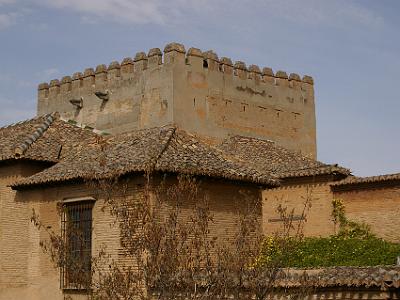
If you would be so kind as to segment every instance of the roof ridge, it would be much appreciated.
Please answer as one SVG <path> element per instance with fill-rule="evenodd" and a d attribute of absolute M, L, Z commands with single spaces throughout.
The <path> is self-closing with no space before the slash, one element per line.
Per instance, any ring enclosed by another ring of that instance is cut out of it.
<path fill-rule="evenodd" d="M 332 183 L 331 186 L 339 186 L 354 185 L 366 183 L 370 183 L 384 181 L 399 180 L 400 178 L 400 173 L 391 173 L 389 174 L 378 175 L 372 176 L 367 176 L 363 177 L 359 176 L 348 176 L 348 177 L 336 182 Z"/>
<path fill-rule="evenodd" d="M 176 131 L 177 127 L 176 126 L 172 126 L 168 128 L 166 128 L 167 132 L 167 134 L 164 140 L 165 143 L 162 148 L 158 154 L 154 159 L 154 161 L 150 164 L 149 169 L 155 169 L 156 164 L 157 166 L 158 161 L 164 153 L 168 147 L 172 139 L 172 138 Z M 160 134 L 162 132 L 163 128 L 160 130 Z"/>
<path fill-rule="evenodd" d="M 14 152 L 15 156 L 18 157 L 22 156 L 32 144 L 36 142 L 44 134 L 54 121 L 56 117 L 56 113 L 51 113 L 53 114 L 48 114 L 44 116 L 45 118 L 44 122 L 39 126 L 38 126 L 34 132 L 30 135 L 19 145 L 15 147 Z"/>
<path fill-rule="evenodd" d="M 240 164 L 247 169 L 251 169 L 256 172 L 260 174 L 264 173 L 256 167 L 257 166 L 251 164 L 247 165 L 246 166 L 246 161 L 235 155 L 228 153 L 225 151 L 221 149 L 216 145 L 211 144 L 207 142 L 200 136 L 196 134 L 194 134 L 178 128 L 178 131 L 182 132 L 191 138 L 195 138 L 196 142 L 201 143 L 207 147 L 214 151 L 220 155 L 222 159 L 229 161 L 232 163 L 235 163 Z M 269 172 L 268 171 L 268 176 L 271 177 L 269 181 L 277 183 L 279 184 L 279 178 L 275 173 Z"/>
<path fill-rule="evenodd" d="M 58 119 L 74 127 L 83 129 L 90 130 L 94 133 L 100 135 L 109 135 L 109 133 L 105 131 L 97 129 L 91 126 L 81 123 L 78 122 L 72 119 L 65 118 L 61 116 Z"/>
<path fill-rule="evenodd" d="M 319 161 L 318 159 L 310 157 L 310 155 L 306 154 L 303 153 L 299 150 L 290 149 L 284 146 L 273 140 L 261 138 L 244 136 L 245 135 L 233 135 L 223 141 L 221 144 L 222 145 L 226 142 L 235 138 L 245 139 L 254 141 L 258 141 L 271 144 L 274 148 L 284 151 L 291 154 L 301 156 L 301 158 L 310 160 L 315 162 L 319 162 L 325 165 L 329 165 Z"/>
<path fill-rule="evenodd" d="M 337 172 L 340 174 L 347 176 L 351 176 L 351 170 L 347 168 L 339 166 L 340 165 L 334 164 L 325 164 L 323 162 L 321 166 L 313 167 L 308 167 L 290 170 L 290 171 L 283 172 L 279 177 L 281 178 L 288 177 L 296 176 L 304 171 L 311 170 L 316 168 L 319 170 L 325 169 L 329 169 L 333 172 Z M 342 181 L 341 179 L 339 182 Z M 344 180 L 347 178 L 343 179 Z"/>
<path fill-rule="evenodd" d="M 251 137 L 249 136 L 241 135 L 235 134 L 237 135 L 231 135 L 226 139 L 224 140 L 232 139 L 236 138 L 247 139 L 256 140 L 264 142 L 273 143 L 271 144 L 277 145 L 276 141 L 270 139 L 264 138 Z"/>
<path fill-rule="evenodd" d="M 323 165 L 317 167 L 320 168 L 333 168 L 344 169 L 348 169 L 343 167 L 342 167 L 337 164 L 326 164 L 317 160 L 314 161 L 321 163 Z M 310 166 L 306 167 L 302 167 L 298 168 L 292 170 L 293 172 L 300 171 L 304 170 L 315 169 L 315 167 L 311 167 Z"/>

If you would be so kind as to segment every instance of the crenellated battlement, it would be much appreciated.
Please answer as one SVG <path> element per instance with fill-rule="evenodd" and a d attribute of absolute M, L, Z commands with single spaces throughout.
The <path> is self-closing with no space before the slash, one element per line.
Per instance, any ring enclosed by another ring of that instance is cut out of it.
<path fill-rule="evenodd" d="M 98 65 L 95 69 L 91 68 L 86 68 L 83 72 L 77 72 L 70 76 L 64 76 L 61 80 L 55 79 L 50 81 L 50 83 L 43 83 L 39 84 L 38 89 L 44 97 L 48 97 L 50 92 L 55 95 L 72 91 L 72 89 L 89 88 L 93 88 L 97 85 L 103 85 L 109 83 L 116 79 L 123 80 L 138 75 L 143 71 L 161 66 L 165 63 L 169 64 L 179 62 L 187 65 L 201 67 L 208 70 L 217 71 L 221 72 L 227 75 L 233 75 L 238 77 L 243 80 L 252 79 L 258 83 L 266 83 L 287 86 L 295 89 L 304 88 L 314 84 L 312 76 L 305 75 L 302 79 L 297 73 L 292 73 L 288 76 L 286 72 L 279 70 L 275 75 L 271 68 L 265 67 L 261 70 L 259 66 L 255 65 L 246 66 L 245 62 L 239 61 L 232 63 L 232 59 L 225 57 L 219 59 L 217 54 L 211 50 L 204 52 L 197 48 L 190 48 L 187 52 L 182 44 L 172 43 L 166 46 L 164 50 L 164 61 L 162 51 L 158 48 L 150 49 L 147 56 L 145 52 L 139 52 L 132 58 L 128 57 L 123 59 L 120 63 L 116 61 L 111 62 L 108 67 L 104 64 Z M 181 53 L 179 54 L 168 54 L 172 52 Z M 180 60 L 175 58 L 180 56 Z"/>
<path fill-rule="evenodd" d="M 271 68 L 254 65 L 247 66 L 244 62 L 238 61 L 234 62 L 228 57 L 220 57 L 211 50 L 204 52 L 197 48 L 190 48 L 186 51 L 183 45 L 176 43 L 166 45 L 163 52 L 158 48 L 150 49 L 147 53 L 139 52 L 133 57 L 124 58 L 121 62 L 114 61 L 107 66 L 103 64 L 47 83 L 41 83 L 38 88 L 38 115 L 57 111 L 67 118 L 113 133 L 174 123 L 186 129 L 218 140 L 230 134 L 239 134 L 276 140 L 289 148 L 298 149 L 315 157 L 315 116 L 313 82 L 312 77 L 278 71 L 274 73 Z"/>

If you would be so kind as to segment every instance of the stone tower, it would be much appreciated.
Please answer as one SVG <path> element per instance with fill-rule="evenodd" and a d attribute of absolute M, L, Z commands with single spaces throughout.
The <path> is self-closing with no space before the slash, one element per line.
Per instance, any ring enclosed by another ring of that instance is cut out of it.
<path fill-rule="evenodd" d="M 172 43 L 165 46 L 164 56 L 159 48 L 150 49 L 147 55 L 143 52 L 137 53 L 134 59 L 126 58 L 121 63 L 113 62 L 108 66 L 100 65 L 95 69 L 89 68 L 82 73 L 75 73 L 72 77 L 68 76 L 39 85 L 38 98 L 38 115 L 56 111 L 60 112 L 62 116 L 113 134 L 132 130 L 172 124 L 190 132 L 207 137 L 212 141 L 217 142 L 230 135 L 240 135 L 272 140 L 287 148 L 298 151 L 315 158 L 316 154 L 316 134 L 313 80 L 310 76 L 301 77 L 293 72 L 289 77 L 285 71 L 278 71 L 274 74 L 270 68 L 261 69 L 255 65 L 247 66 L 242 62 L 232 63 L 231 59 L 224 57 L 220 58 L 212 51 L 203 52 L 195 48 L 190 48 L 187 52 L 182 44 Z"/>

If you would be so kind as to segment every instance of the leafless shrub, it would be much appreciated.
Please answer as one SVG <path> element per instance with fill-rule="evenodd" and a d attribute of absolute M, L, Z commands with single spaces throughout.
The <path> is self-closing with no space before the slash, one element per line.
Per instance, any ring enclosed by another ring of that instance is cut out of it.
<path fill-rule="evenodd" d="M 104 300 L 109 299 L 123 300 L 132 299 L 224 299 L 230 297 L 237 299 L 267 299 L 275 293 L 290 293 L 292 299 L 300 299 L 310 292 L 309 288 L 299 288 L 296 292 L 279 289 L 279 284 L 287 273 L 281 268 L 294 250 L 292 240 L 302 238 L 303 227 L 311 201 L 311 194 L 306 197 L 300 220 L 294 221 L 294 211 L 281 206 L 277 209 L 282 221 L 282 229 L 271 237 L 263 236 L 257 213 L 261 204 L 247 201 L 248 205 L 237 209 L 235 240 L 225 240 L 223 236 L 216 236 L 210 229 L 214 219 L 207 196 L 200 193 L 201 183 L 191 176 L 178 176 L 176 182 L 171 183 L 166 180 L 157 180 L 146 174 L 146 179 L 141 189 L 133 193 L 129 186 L 129 180 L 122 179 L 94 181 L 88 182 L 88 188 L 97 193 L 96 198 L 105 200 L 104 210 L 109 210 L 119 227 L 121 244 L 123 251 L 124 263 L 111 259 L 104 249 L 90 258 L 90 271 L 85 266 L 86 262 L 81 259 L 73 260 L 69 253 L 69 239 L 47 228 L 41 221 L 39 216 L 33 211 L 32 221 L 39 230 L 45 230 L 49 238 L 41 242 L 42 249 L 46 252 L 57 267 L 75 270 L 70 276 L 77 276 L 72 281 L 79 283 L 90 299 Z M 271 251 L 281 251 L 268 260 L 260 261 L 260 252 L 269 246 Z M 78 241 L 82 241 L 82 234 L 73 227 L 68 227 L 68 235 L 76 235 Z M 189 213 L 182 211 L 185 203 L 194 203 Z M 306 273 L 298 278 L 306 283 Z M 60 216 L 63 212 L 61 205 L 59 210 Z"/>

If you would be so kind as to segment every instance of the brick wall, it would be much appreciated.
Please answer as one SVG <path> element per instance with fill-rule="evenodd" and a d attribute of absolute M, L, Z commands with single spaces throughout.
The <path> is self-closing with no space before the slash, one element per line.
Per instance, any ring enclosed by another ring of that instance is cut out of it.
<path fill-rule="evenodd" d="M 328 236 L 335 232 L 331 214 L 332 210 L 332 200 L 335 198 L 340 199 L 344 202 L 346 215 L 351 221 L 364 222 L 370 225 L 373 233 L 382 238 L 396 242 L 400 242 L 400 183 L 388 185 L 368 184 L 361 187 L 354 186 L 346 189 L 332 191 L 330 185 L 331 181 L 323 183 L 313 184 L 290 185 L 278 188 L 263 191 L 263 229 L 265 234 L 271 234 L 281 229 L 282 223 L 279 219 L 276 209 L 279 204 L 290 209 L 295 208 L 295 216 L 300 215 L 303 208 L 304 199 L 308 193 L 312 199 L 312 206 L 307 215 L 307 221 L 305 225 L 304 232 L 305 236 Z"/>
<path fill-rule="evenodd" d="M 21 177 L 21 170 L 20 165 L 11 165 L 0 168 L 0 218 L 1 222 L 0 231 L 0 287 L 8 284 L 18 286 L 27 283 L 26 273 L 23 271 L 27 263 L 27 249 L 26 245 L 27 235 L 27 209 L 24 203 L 14 203 L 15 192 L 6 186 L 16 179 Z M 10 257 L 14 257 L 11 261 Z"/>
<path fill-rule="evenodd" d="M 48 239 L 48 235 L 44 229 L 38 230 L 28 219 L 26 228 L 29 233 L 29 237 L 24 241 L 23 247 L 29 250 L 30 254 L 21 265 L 22 272 L 27 273 L 27 278 L 24 285 L 17 289 L 13 290 L 9 289 L 3 298 L 0 292 L 0 299 L 46 299 L 64 299 L 64 296 L 60 289 L 60 278 L 59 271 L 51 260 L 48 254 L 43 253 L 39 243 Z M 79 185 L 68 185 L 60 187 L 46 188 L 38 190 L 17 192 L 15 201 L 25 201 L 28 206 L 25 218 L 29 218 L 33 208 L 46 228 L 60 235 L 61 231 L 61 219 L 56 205 L 65 199 L 92 197 L 96 194 L 90 188 L 83 184 Z M 115 218 L 110 215 L 109 210 L 104 209 L 105 204 L 103 199 L 98 199 L 93 208 L 93 227 L 92 246 L 93 256 L 95 257 L 100 249 L 105 249 L 110 256 L 110 259 L 117 259 L 120 250 L 118 225 L 114 222 Z M 80 295 L 73 295 L 73 299 L 80 299 Z"/>
<path fill-rule="evenodd" d="M 15 180 L 38 171 L 40 166 L 14 164 L 0 167 L 0 217 L 1 221 L 0 232 L 0 300 L 27 299 L 64 299 L 59 287 L 60 282 L 59 271 L 55 269 L 47 254 L 43 254 L 39 242 L 48 237 L 43 230 L 38 231 L 30 221 L 33 208 L 49 230 L 60 232 L 60 217 L 57 211 L 57 204 L 67 198 L 95 197 L 97 193 L 84 184 L 68 185 L 15 192 L 6 186 Z M 308 212 L 304 230 L 305 236 L 327 236 L 335 233 L 331 217 L 333 197 L 344 200 L 347 215 L 350 219 L 370 224 L 374 233 L 389 240 L 399 241 L 400 221 L 399 222 L 400 186 L 387 186 L 383 187 L 371 186 L 367 188 L 332 192 L 328 182 L 308 184 L 294 184 L 262 191 L 262 208 L 258 211 L 260 223 L 265 234 L 271 234 L 280 230 L 282 223 L 276 210 L 279 204 L 289 209 L 293 208 L 295 217 L 301 215 L 307 197 L 311 198 L 311 207 Z M 220 181 L 203 180 L 197 201 L 204 197 L 208 199 L 214 222 L 211 226 L 211 232 L 229 243 L 235 235 L 237 211 L 249 204 L 260 201 L 260 190 L 256 187 Z M 104 246 L 111 257 L 122 262 L 124 257 L 120 255 L 119 230 L 118 225 L 105 206 L 104 199 L 97 199 L 93 211 L 93 251 L 94 255 Z M 139 196 L 143 186 L 143 179 L 139 177 L 130 181 L 128 192 L 131 197 Z M 183 216 L 188 217 L 191 213 L 195 202 L 185 202 L 183 206 Z M 80 299 L 75 294 L 73 299 Z"/>
<path fill-rule="evenodd" d="M 306 221 L 303 233 L 307 236 L 327 236 L 333 234 L 334 228 L 331 215 L 332 209 L 332 194 L 328 183 L 321 183 L 317 184 L 292 185 L 263 191 L 262 197 L 263 199 L 263 228 L 264 234 L 268 235 L 273 234 L 282 230 L 283 223 L 277 210 L 278 204 L 290 210 L 294 209 L 294 219 L 302 214 L 304 208 L 304 204 L 307 198 L 310 199 L 311 207 L 306 214 Z M 299 222 L 294 222 L 295 226 Z"/>
<path fill-rule="evenodd" d="M 7 186 L 18 179 L 35 173 L 44 168 L 37 164 L 29 164 L 13 163 L 11 164 L 2 164 L 0 167 L 0 257 L 0 299 L 15 299 L 10 296 L 3 296 L 6 290 L 12 290 L 27 284 L 29 280 L 28 266 L 31 253 L 28 242 L 30 234 L 29 228 L 30 218 L 30 212 L 28 202 L 20 201 L 16 201 L 16 192 Z"/>
<path fill-rule="evenodd" d="M 208 203 L 213 220 L 210 225 L 211 235 L 219 237 L 220 239 L 228 244 L 232 243 L 237 231 L 238 212 L 243 211 L 248 208 L 255 208 L 255 212 L 261 226 L 261 217 L 262 219 L 260 200 L 261 192 L 257 187 L 247 186 L 219 181 L 205 181 L 201 183 L 197 199 L 195 201 L 199 202 L 205 199 Z M 183 205 L 182 216 L 188 218 L 191 216 L 196 203 L 187 201 Z"/>
<path fill-rule="evenodd" d="M 60 281 L 59 270 L 55 268 L 48 255 L 43 253 L 39 243 L 48 237 L 44 229 L 38 231 L 30 221 L 33 208 L 47 229 L 60 233 L 61 227 L 60 217 L 57 208 L 57 204 L 67 198 L 96 197 L 96 192 L 90 189 L 87 185 L 78 184 L 56 187 L 43 188 L 35 190 L 14 192 L 8 189 L 8 205 L 12 211 L 18 211 L 19 232 L 15 232 L 14 240 L 8 240 L 9 246 L 2 241 L 1 246 L 3 253 L 2 260 L 7 264 L 2 264 L 2 268 L 8 268 L 4 274 L 11 274 L 15 277 L 2 276 L 8 278 L 6 283 L 1 281 L 0 300 L 39 299 L 63 299 L 63 295 L 60 289 Z M 206 181 L 202 185 L 199 197 L 207 197 L 215 221 L 211 228 L 212 234 L 222 237 L 224 241 L 228 241 L 233 235 L 236 224 L 235 217 L 238 209 L 247 203 L 258 201 L 261 193 L 257 187 L 244 187 L 236 184 L 213 181 Z M 126 263 L 122 255 L 119 240 L 119 227 L 105 206 L 104 199 L 98 199 L 93 209 L 93 241 L 92 250 L 95 257 L 100 248 L 104 248 L 111 258 Z M 128 195 L 133 197 L 139 195 L 143 185 L 142 177 L 136 179 L 132 179 L 129 184 Z M 182 216 L 189 216 L 195 203 L 184 203 Z M 2 228 L 10 231 L 11 237 L 12 225 L 2 223 Z M 72 295 L 74 299 L 80 299 L 78 295 Z M 19 252 L 21 248 L 21 254 L 15 255 L 14 252 Z M 9 212 L 2 209 L 1 214 Z M 8 259 L 12 254 L 13 260 Z M 241 194 L 244 189 L 247 193 Z M 22 210 L 19 205 L 24 205 Z"/>
<path fill-rule="evenodd" d="M 334 191 L 334 197 L 340 199 L 344 202 L 346 214 L 349 219 L 359 222 L 364 222 L 370 225 L 373 233 L 383 238 L 391 241 L 400 242 L 400 184 L 392 186 L 374 186 L 372 185 L 367 188 L 359 189 L 354 187 L 352 190 L 338 191 Z"/>

